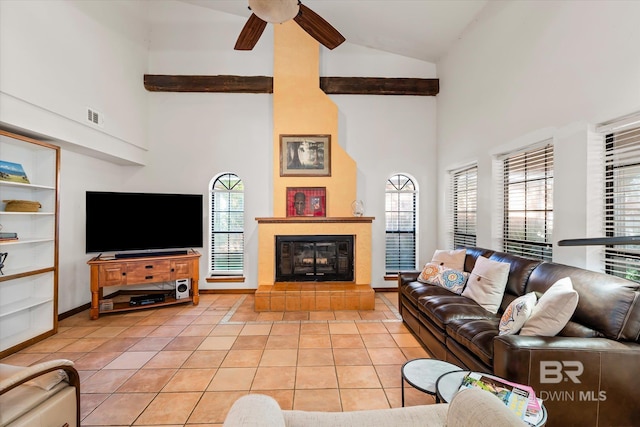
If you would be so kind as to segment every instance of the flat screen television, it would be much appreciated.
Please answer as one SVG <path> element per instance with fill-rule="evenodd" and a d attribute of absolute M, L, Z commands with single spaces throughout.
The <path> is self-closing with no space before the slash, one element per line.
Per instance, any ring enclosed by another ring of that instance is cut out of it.
<path fill-rule="evenodd" d="M 117 192 L 86 191 L 86 252 L 123 252 L 122 257 L 140 255 L 128 251 L 144 251 L 145 255 L 156 250 L 164 250 L 178 254 L 189 248 L 199 248 L 203 246 L 203 197 L 199 194 L 130 193 Z"/>

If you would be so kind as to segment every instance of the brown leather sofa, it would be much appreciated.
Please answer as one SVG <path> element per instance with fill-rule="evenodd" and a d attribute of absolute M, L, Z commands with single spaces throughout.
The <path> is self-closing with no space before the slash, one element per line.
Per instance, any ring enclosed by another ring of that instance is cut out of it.
<path fill-rule="evenodd" d="M 509 380 L 532 386 L 548 410 L 548 426 L 638 426 L 640 421 L 640 289 L 638 283 L 605 274 L 560 264 L 531 259 L 481 248 L 466 248 L 465 271 L 471 272 L 479 256 L 510 264 L 509 276 L 500 309 L 497 314 L 492 314 L 470 299 L 443 288 L 417 281 L 420 271 L 399 274 L 399 311 L 405 323 L 434 357 L 470 370 L 491 373 Z M 499 319 L 509 303 L 519 296 L 534 291 L 539 296 L 558 280 L 569 276 L 580 298 L 577 307 L 570 321 L 558 335 L 551 337 L 511 335 L 499 335 Z"/>

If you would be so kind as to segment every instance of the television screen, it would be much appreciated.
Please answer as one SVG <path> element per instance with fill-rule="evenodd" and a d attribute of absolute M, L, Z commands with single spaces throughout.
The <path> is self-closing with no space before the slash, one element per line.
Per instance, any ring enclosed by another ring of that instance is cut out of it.
<path fill-rule="evenodd" d="M 203 196 L 198 194 L 131 193 L 86 191 L 86 252 L 145 251 L 149 250 L 199 248 L 203 246 Z"/>

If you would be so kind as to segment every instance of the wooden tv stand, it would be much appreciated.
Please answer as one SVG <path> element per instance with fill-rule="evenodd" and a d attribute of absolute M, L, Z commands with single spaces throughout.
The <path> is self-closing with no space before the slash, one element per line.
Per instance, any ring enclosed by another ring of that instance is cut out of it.
<path fill-rule="evenodd" d="M 198 288 L 199 274 L 199 261 L 200 253 L 189 249 L 186 254 L 175 255 L 147 256 L 128 258 L 104 257 L 100 255 L 89 260 L 91 280 L 91 298 L 90 319 L 98 319 L 100 313 L 99 302 L 103 297 L 103 287 L 116 286 L 138 285 L 174 281 L 180 279 L 190 279 L 191 285 L 190 294 L 188 298 L 176 299 L 172 296 L 165 297 L 165 301 L 141 306 L 132 306 L 127 302 L 118 302 L 113 304 L 113 309 L 101 312 L 108 313 L 136 310 L 178 304 L 192 301 L 195 306 L 199 303 L 199 292 Z M 147 293 L 142 289 L 141 294 Z"/>

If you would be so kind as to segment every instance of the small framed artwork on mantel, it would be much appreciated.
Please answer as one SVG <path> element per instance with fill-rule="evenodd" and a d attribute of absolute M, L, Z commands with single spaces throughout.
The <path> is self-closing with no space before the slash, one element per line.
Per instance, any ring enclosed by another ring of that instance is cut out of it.
<path fill-rule="evenodd" d="M 280 135 L 280 176 L 293 176 L 297 177 L 308 176 L 331 176 L 331 171 L 330 162 L 331 156 L 330 149 L 330 135 Z"/>
<path fill-rule="evenodd" d="M 287 187 L 286 201 L 287 203 L 286 209 L 287 217 L 300 216 L 326 217 L 326 187 Z"/>

